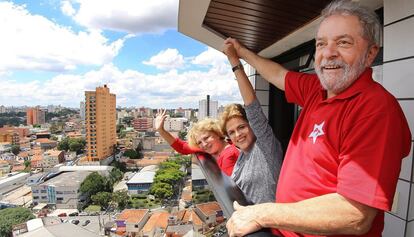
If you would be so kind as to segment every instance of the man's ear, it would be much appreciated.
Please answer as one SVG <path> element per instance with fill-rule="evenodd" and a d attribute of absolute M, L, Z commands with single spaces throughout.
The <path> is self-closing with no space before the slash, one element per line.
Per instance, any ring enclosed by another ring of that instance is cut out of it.
<path fill-rule="evenodd" d="M 367 56 L 366 65 L 364 66 L 369 67 L 370 67 L 375 59 L 375 58 L 377 55 L 379 51 L 379 46 L 375 45 L 373 45 L 368 49 Z"/>

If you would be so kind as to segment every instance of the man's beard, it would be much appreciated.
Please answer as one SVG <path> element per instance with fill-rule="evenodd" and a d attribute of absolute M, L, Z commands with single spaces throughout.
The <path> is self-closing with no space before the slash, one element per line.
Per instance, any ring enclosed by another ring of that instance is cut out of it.
<path fill-rule="evenodd" d="M 324 89 L 337 95 L 338 94 L 343 91 L 347 88 L 362 74 L 365 69 L 365 63 L 367 58 L 367 54 L 365 53 L 352 65 L 347 64 L 343 61 L 338 59 L 329 60 L 323 59 L 318 67 L 315 67 L 316 74 L 317 74 L 321 84 Z M 330 70 L 328 69 L 321 69 L 326 66 L 335 67 L 339 67 L 343 70 L 342 76 L 332 78 L 332 76 L 324 74 L 322 70 Z"/>

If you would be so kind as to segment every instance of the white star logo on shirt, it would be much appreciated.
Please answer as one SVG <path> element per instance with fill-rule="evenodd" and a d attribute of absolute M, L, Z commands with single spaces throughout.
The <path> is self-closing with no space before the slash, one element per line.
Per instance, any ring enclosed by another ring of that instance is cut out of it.
<path fill-rule="evenodd" d="M 315 144 L 317 137 L 325 134 L 323 130 L 324 122 L 326 121 L 323 121 L 320 125 L 316 124 L 315 123 L 314 128 L 313 130 L 309 136 L 309 137 L 313 138 L 313 144 Z"/>

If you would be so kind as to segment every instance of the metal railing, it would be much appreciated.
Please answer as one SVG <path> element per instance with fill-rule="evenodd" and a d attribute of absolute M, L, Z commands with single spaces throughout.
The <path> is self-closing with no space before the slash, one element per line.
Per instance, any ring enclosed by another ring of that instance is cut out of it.
<path fill-rule="evenodd" d="M 203 153 L 196 153 L 197 160 L 199 161 L 200 168 L 213 192 L 217 201 L 220 205 L 223 211 L 224 215 L 228 218 L 232 215 L 234 211 L 233 206 L 233 202 L 236 201 L 241 205 L 252 205 L 246 199 L 243 193 L 230 177 L 222 173 L 214 159 L 214 158 L 207 154 Z M 269 229 L 263 229 L 259 231 L 246 236 L 253 237 L 268 237 L 273 236 Z"/>

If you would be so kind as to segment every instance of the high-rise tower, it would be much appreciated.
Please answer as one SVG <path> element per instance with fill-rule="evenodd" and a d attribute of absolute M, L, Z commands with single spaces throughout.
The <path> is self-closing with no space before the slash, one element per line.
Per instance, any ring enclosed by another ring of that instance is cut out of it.
<path fill-rule="evenodd" d="M 85 125 L 86 131 L 87 155 L 88 161 L 100 161 L 112 155 L 114 146 L 116 145 L 116 95 L 109 92 L 109 88 L 105 85 L 102 87 L 97 87 L 95 91 L 85 91 Z"/>

